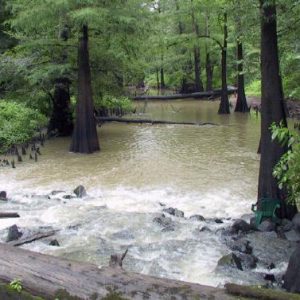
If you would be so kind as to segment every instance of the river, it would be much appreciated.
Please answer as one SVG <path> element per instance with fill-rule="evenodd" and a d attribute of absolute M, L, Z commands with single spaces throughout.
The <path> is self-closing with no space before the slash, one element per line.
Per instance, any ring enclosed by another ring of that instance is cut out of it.
<path fill-rule="evenodd" d="M 90 155 L 68 153 L 70 138 L 59 138 L 48 140 L 37 163 L 26 158 L 23 163 L 17 163 L 17 169 L 0 168 L 0 190 L 6 190 L 10 199 L 7 203 L 1 203 L 0 208 L 4 211 L 18 211 L 22 218 L 14 219 L 0 220 L 0 230 L 14 224 L 28 228 L 51 226 L 56 229 L 60 229 L 57 239 L 62 246 L 54 247 L 40 241 L 24 246 L 29 249 L 79 260 L 94 262 L 100 266 L 107 264 L 110 254 L 123 251 L 129 246 L 129 251 L 124 263 L 126 269 L 138 272 L 216 286 L 224 283 L 227 277 L 214 271 L 219 258 L 229 251 L 220 241 L 219 234 L 196 230 L 204 225 L 215 231 L 229 224 L 232 219 L 250 213 L 251 204 L 256 202 L 259 157 L 256 152 L 259 140 L 260 120 L 255 113 L 247 114 L 233 113 L 229 115 L 217 115 L 218 102 L 210 101 L 179 100 L 175 101 L 154 101 L 136 103 L 138 117 L 161 120 L 207 122 L 213 122 L 219 125 L 192 126 L 184 125 L 135 125 L 112 123 L 103 125 L 98 131 L 101 147 L 101 152 Z M 163 205 L 175 207 L 185 212 L 185 218 L 172 217 L 176 225 L 174 231 L 162 231 L 161 226 L 152 221 L 154 217 L 162 213 Z M 85 185 L 89 197 L 81 199 L 67 199 L 63 197 L 80 184 Z M 207 220 L 205 224 L 187 219 L 194 214 L 203 215 Z M 66 191 L 55 195 L 46 196 L 53 190 Z M 221 218 L 225 223 L 219 224 L 214 222 L 214 218 Z"/>

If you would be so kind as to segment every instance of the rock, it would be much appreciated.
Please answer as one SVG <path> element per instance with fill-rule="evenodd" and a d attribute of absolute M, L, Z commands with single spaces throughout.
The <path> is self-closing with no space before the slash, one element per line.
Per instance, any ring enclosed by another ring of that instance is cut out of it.
<path fill-rule="evenodd" d="M 128 240 L 130 239 L 134 239 L 135 238 L 133 234 L 127 229 L 123 230 L 122 230 L 112 234 L 112 238 L 119 239 Z"/>
<path fill-rule="evenodd" d="M 0 191 L 0 200 L 5 201 L 7 201 L 7 195 L 6 191 Z"/>
<path fill-rule="evenodd" d="M 199 227 L 198 231 L 201 232 L 205 232 L 203 231 L 210 232 L 211 232 L 211 229 L 210 228 L 206 226 L 201 226 L 203 227 Z"/>
<path fill-rule="evenodd" d="M 241 263 L 243 270 L 249 269 L 253 269 L 256 268 L 258 260 L 256 257 L 250 254 L 240 253 L 236 253 L 237 256 L 241 262 Z"/>
<path fill-rule="evenodd" d="M 87 194 L 85 189 L 84 186 L 80 185 L 76 187 L 73 192 L 75 193 L 78 198 L 82 198 L 86 196 Z"/>
<path fill-rule="evenodd" d="M 249 222 L 251 227 L 253 230 L 257 230 L 256 225 L 256 219 L 257 218 L 254 217 L 250 218 L 250 222 Z"/>
<path fill-rule="evenodd" d="M 288 292 L 299 293 L 300 293 L 300 258 L 299 260 L 300 254 L 300 244 L 292 254 L 290 258 L 287 270 L 284 276 L 284 281 L 283 288 L 285 288 Z"/>
<path fill-rule="evenodd" d="M 12 241 L 17 240 L 22 236 L 22 232 L 20 232 L 17 226 L 17 225 L 13 224 L 15 225 L 12 225 L 12 226 L 8 228 L 8 234 L 6 240 L 6 242 L 8 242 Z"/>
<path fill-rule="evenodd" d="M 174 208 L 171 207 L 163 209 L 163 212 L 165 212 L 171 215 L 178 217 L 184 217 L 184 212 L 180 210 L 179 210 L 176 208 Z"/>
<path fill-rule="evenodd" d="M 50 195 L 54 196 L 61 193 L 64 193 L 66 191 L 57 190 L 55 190 L 51 192 Z"/>
<path fill-rule="evenodd" d="M 76 198 L 72 195 L 65 195 L 61 198 L 66 199 L 71 199 Z M 80 196 L 80 198 L 81 198 L 81 197 Z"/>
<path fill-rule="evenodd" d="M 243 270 L 241 262 L 241 260 L 238 256 L 233 253 L 231 253 L 229 254 L 224 256 L 220 258 L 217 264 L 218 267 L 231 267 L 236 268 L 240 270 Z"/>
<path fill-rule="evenodd" d="M 275 231 L 276 227 L 276 226 L 272 221 L 267 219 L 268 220 L 263 221 L 257 228 L 259 231 L 266 232 Z"/>
<path fill-rule="evenodd" d="M 246 233 L 252 230 L 252 226 L 245 221 L 241 219 L 237 219 L 239 220 L 236 220 L 233 224 L 231 228 L 232 230 L 232 232 L 236 233 L 236 234 L 240 232 L 245 233 Z"/>
<path fill-rule="evenodd" d="M 264 280 L 274 282 L 276 281 L 274 274 L 265 274 L 264 276 Z"/>
<path fill-rule="evenodd" d="M 205 221 L 205 218 L 201 215 L 196 214 L 196 215 L 189 216 L 191 217 L 188 219 L 195 221 Z"/>
<path fill-rule="evenodd" d="M 296 242 L 300 241 L 300 233 L 294 229 L 291 230 L 287 232 L 285 232 L 285 236 L 288 241 Z"/>
<path fill-rule="evenodd" d="M 287 219 L 282 219 L 281 224 L 281 226 L 284 232 L 289 231 L 292 229 L 294 225 L 293 222 Z"/>
<path fill-rule="evenodd" d="M 246 254 L 252 254 L 253 250 L 253 248 L 254 247 L 250 246 L 250 242 L 247 240 L 235 240 L 231 239 L 226 241 L 227 246 L 233 251 L 237 251 Z"/>
<path fill-rule="evenodd" d="M 276 267 L 274 263 L 270 263 L 268 267 L 269 270 L 275 269 L 275 267 Z"/>
<path fill-rule="evenodd" d="M 300 232 L 300 213 L 297 213 L 292 220 L 292 222 L 296 231 Z"/>
<path fill-rule="evenodd" d="M 49 244 L 51 246 L 60 246 L 59 242 L 55 239 L 53 240 L 51 240 Z"/>
<path fill-rule="evenodd" d="M 215 221 L 215 223 L 220 224 L 224 223 L 221 219 L 217 218 L 213 221 Z"/>
<path fill-rule="evenodd" d="M 154 218 L 153 221 L 166 228 L 167 227 L 171 227 L 173 226 L 174 228 L 174 223 L 170 217 L 166 217 L 163 213 L 161 216 L 157 217 Z"/>
<path fill-rule="evenodd" d="M 165 203 L 161 202 L 159 202 L 159 205 L 163 207 L 167 206 L 166 205 Z"/>
<path fill-rule="evenodd" d="M 175 231 L 175 229 L 174 225 L 169 225 L 171 226 L 168 226 L 162 229 L 162 232 L 166 232 Z"/>

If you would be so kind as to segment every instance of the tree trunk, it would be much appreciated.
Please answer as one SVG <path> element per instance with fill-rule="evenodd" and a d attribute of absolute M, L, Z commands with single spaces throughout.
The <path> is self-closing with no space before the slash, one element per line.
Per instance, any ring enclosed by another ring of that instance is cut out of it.
<path fill-rule="evenodd" d="M 244 81 L 243 64 L 243 45 L 240 39 L 238 37 L 237 42 L 237 48 L 238 74 L 238 84 L 237 99 L 236 103 L 235 112 L 241 112 L 245 113 L 250 111 L 250 109 L 248 106 L 245 93 Z"/>
<path fill-rule="evenodd" d="M 272 140 L 271 135 L 270 126 L 274 121 L 277 125 L 282 121 L 286 126 L 286 117 L 284 109 L 284 101 L 281 82 L 278 56 L 277 33 L 276 8 L 275 0 L 271 1 L 264 0 L 260 0 L 261 22 L 261 76 L 262 80 L 261 101 L 261 153 L 258 188 L 258 205 L 262 197 L 277 198 L 283 200 L 281 213 L 281 217 L 289 217 L 284 201 L 286 196 L 283 190 L 279 189 L 277 181 L 272 174 L 274 167 L 278 162 L 281 157 L 287 150 L 287 148 Z"/>
<path fill-rule="evenodd" d="M 194 58 L 194 64 L 195 84 L 195 92 L 201 92 L 204 90 L 203 85 L 201 78 L 201 69 L 200 50 L 199 43 L 198 39 L 200 35 L 199 27 L 197 23 L 197 21 L 195 17 L 193 5 L 192 8 L 191 14 L 192 20 L 192 24 L 196 38 L 197 38 L 197 40 L 194 46 L 194 52 L 193 50 Z M 193 4 L 193 0 L 191 0 L 192 6 Z"/>
<path fill-rule="evenodd" d="M 159 74 L 159 70 L 157 67 L 156 71 L 156 75 L 157 89 L 158 94 L 159 94 L 160 86 Z"/>
<path fill-rule="evenodd" d="M 73 128 L 73 119 L 72 114 L 70 110 L 70 97 L 69 88 L 70 82 L 68 78 L 60 78 L 56 80 L 54 93 L 53 98 L 53 108 L 51 117 L 49 122 L 48 129 L 48 133 L 55 132 L 59 136 L 68 136 L 72 134 Z"/>
<path fill-rule="evenodd" d="M 230 111 L 227 86 L 227 40 L 228 36 L 227 19 L 227 13 L 224 13 L 224 40 L 222 48 L 221 65 L 222 86 L 221 100 L 218 112 L 220 114 L 228 114 L 231 112 Z"/>
<path fill-rule="evenodd" d="M 78 59 L 78 98 L 76 110 L 76 121 L 71 144 L 70 149 L 71 152 L 86 153 L 91 153 L 100 150 L 96 127 L 96 124 L 94 114 L 94 108 L 92 96 L 91 77 L 90 67 L 89 63 L 88 40 L 88 26 L 83 24 L 82 31 L 82 37 L 79 38 Z"/>
<path fill-rule="evenodd" d="M 210 91 L 213 90 L 213 66 L 211 62 L 210 55 L 210 54 L 208 51 L 206 54 L 206 91 Z"/>

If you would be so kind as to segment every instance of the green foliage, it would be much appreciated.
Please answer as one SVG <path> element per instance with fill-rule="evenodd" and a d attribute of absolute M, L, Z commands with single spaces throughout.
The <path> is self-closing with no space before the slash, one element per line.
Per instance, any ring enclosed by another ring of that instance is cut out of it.
<path fill-rule="evenodd" d="M 247 95 L 260 97 L 261 95 L 261 81 L 259 80 L 255 80 L 253 81 L 249 84 L 246 87 L 246 93 Z"/>
<path fill-rule="evenodd" d="M 23 289 L 22 284 L 20 279 L 16 279 L 10 282 L 10 287 L 20 293 L 22 290 Z"/>
<path fill-rule="evenodd" d="M 300 136 L 298 132 L 291 130 L 281 125 L 277 126 L 273 123 L 271 127 L 272 135 L 272 139 L 278 141 L 282 145 L 287 145 L 289 149 L 281 158 L 277 165 L 275 167 L 273 172 L 273 176 L 278 180 L 280 188 L 286 188 L 288 193 L 288 200 L 294 203 L 299 203 L 300 199 Z"/>
<path fill-rule="evenodd" d="M 129 98 L 120 96 L 121 97 L 115 97 L 110 95 L 106 95 L 101 99 L 96 99 L 95 104 L 96 107 L 104 107 L 109 109 L 113 109 L 118 108 L 123 110 L 123 112 L 128 112 L 132 111 L 133 107 L 132 102 Z"/>
<path fill-rule="evenodd" d="M 47 121 L 45 117 L 36 110 L 27 107 L 23 104 L 1 100 L 0 103 L 0 150 L 4 151 L 13 145 L 16 144 L 22 143 L 30 139 L 34 134 L 37 129 L 45 125 Z"/>

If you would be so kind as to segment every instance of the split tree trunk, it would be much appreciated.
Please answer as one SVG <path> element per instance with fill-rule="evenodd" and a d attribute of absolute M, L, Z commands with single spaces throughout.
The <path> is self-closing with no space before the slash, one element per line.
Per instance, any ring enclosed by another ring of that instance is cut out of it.
<path fill-rule="evenodd" d="M 244 82 L 243 63 L 243 45 L 240 39 L 238 37 L 237 42 L 237 48 L 238 74 L 238 84 L 237 99 L 236 103 L 235 112 L 241 112 L 243 113 L 248 112 L 251 110 L 248 106 L 246 97 L 245 92 Z"/>
<path fill-rule="evenodd" d="M 283 154 L 287 151 L 287 148 L 272 140 L 271 135 L 270 126 L 274 121 L 277 125 L 282 121 L 286 126 L 286 117 L 284 109 L 284 101 L 280 76 L 278 53 L 277 36 L 276 6 L 275 1 L 260 0 L 261 22 L 261 76 L 262 80 L 261 101 L 261 153 L 258 188 L 258 206 L 261 197 L 276 198 L 284 200 L 286 196 L 284 192 L 279 189 L 277 181 L 272 174 L 274 168 Z M 281 212 L 281 217 L 289 217 L 283 201 L 283 208 Z"/>
<path fill-rule="evenodd" d="M 96 151 L 100 150 L 96 127 L 96 124 L 94 116 L 94 108 L 92 96 L 91 77 L 90 67 L 89 62 L 88 39 L 88 26 L 83 24 L 82 31 L 82 37 L 79 38 L 78 59 L 78 98 L 76 110 L 76 121 L 71 144 L 70 149 L 71 152 L 86 153 L 92 153 Z"/>
<path fill-rule="evenodd" d="M 224 33 L 224 39 L 222 49 L 221 65 L 222 79 L 222 88 L 221 99 L 219 108 L 218 113 L 221 114 L 228 114 L 231 112 L 230 111 L 227 86 L 227 40 L 228 36 L 227 19 L 227 13 L 224 13 L 224 25 L 223 29 Z"/>
<path fill-rule="evenodd" d="M 73 121 L 72 114 L 70 108 L 70 97 L 69 88 L 70 82 L 68 78 L 57 78 L 55 84 L 55 88 L 53 98 L 53 109 L 51 117 L 49 122 L 48 129 L 48 133 L 55 132 L 59 136 L 71 136 L 73 129 Z"/>

